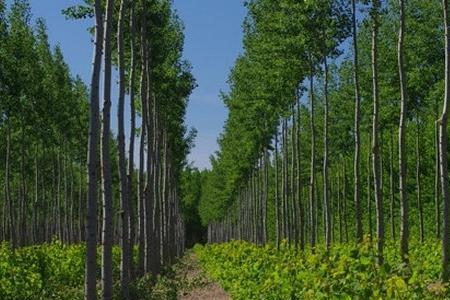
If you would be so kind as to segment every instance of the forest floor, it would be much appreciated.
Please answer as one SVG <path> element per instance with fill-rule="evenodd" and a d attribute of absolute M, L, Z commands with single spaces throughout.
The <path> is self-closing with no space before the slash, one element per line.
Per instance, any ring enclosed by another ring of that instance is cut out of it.
<path fill-rule="evenodd" d="M 176 281 L 184 283 L 180 285 L 182 287 L 178 292 L 178 300 L 227 300 L 231 299 L 227 294 L 220 286 L 219 284 L 210 279 L 199 263 L 195 253 L 191 250 L 183 259 L 176 271 Z"/>

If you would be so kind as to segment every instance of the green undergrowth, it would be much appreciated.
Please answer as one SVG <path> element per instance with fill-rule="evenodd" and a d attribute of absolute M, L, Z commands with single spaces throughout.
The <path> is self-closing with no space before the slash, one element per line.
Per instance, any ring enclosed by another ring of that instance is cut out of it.
<path fill-rule="evenodd" d="M 48 299 L 63 300 L 72 300 L 83 299 L 85 264 L 85 245 L 65 245 L 59 242 L 54 243 L 22 248 L 13 252 L 7 244 L 0 245 L 0 300 L 44 300 Z M 174 278 L 174 266 L 165 270 L 163 275 L 156 278 L 148 276 L 139 279 L 132 284 L 130 291 L 132 299 L 147 300 L 175 300 L 177 296 L 177 290 L 178 286 Z M 114 289 L 115 299 L 120 299 L 120 284 L 119 280 L 120 256 L 120 248 L 114 247 L 113 252 Z M 97 258 L 99 272 L 96 277 L 100 278 L 100 248 Z M 100 293 L 100 282 L 98 288 Z"/>
<path fill-rule="evenodd" d="M 399 256 L 399 246 L 394 243 L 388 243 L 385 248 L 386 263 L 380 268 L 376 263 L 375 250 L 368 241 L 360 245 L 350 244 L 335 244 L 328 253 L 321 247 L 316 248 L 314 255 L 310 250 L 297 251 L 283 243 L 278 251 L 274 244 L 261 247 L 246 242 L 234 241 L 229 243 L 195 247 L 195 251 L 203 267 L 235 300 L 270 299 L 450 299 L 449 287 L 439 281 L 441 257 L 441 245 L 436 241 L 423 244 L 413 242 L 410 246 L 410 266 L 403 264 Z"/>

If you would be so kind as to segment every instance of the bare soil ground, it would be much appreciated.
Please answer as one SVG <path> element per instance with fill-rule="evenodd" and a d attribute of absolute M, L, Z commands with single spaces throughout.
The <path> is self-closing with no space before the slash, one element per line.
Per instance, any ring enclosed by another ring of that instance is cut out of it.
<path fill-rule="evenodd" d="M 200 265 L 194 253 L 188 253 L 177 271 L 176 277 L 177 281 L 182 282 L 181 286 L 182 286 L 178 294 L 178 300 L 229 300 L 231 299 L 223 289 L 215 282 L 210 279 Z"/>

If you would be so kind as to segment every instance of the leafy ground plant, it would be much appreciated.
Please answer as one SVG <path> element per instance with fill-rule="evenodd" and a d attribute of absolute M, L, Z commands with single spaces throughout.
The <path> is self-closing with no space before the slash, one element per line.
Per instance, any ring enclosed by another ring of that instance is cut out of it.
<path fill-rule="evenodd" d="M 65 245 L 58 241 L 48 244 L 22 248 L 12 251 L 8 244 L 0 244 L 0 300 L 44 300 L 48 299 L 67 300 L 84 299 L 85 249 L 85 245 Z M 172 268 L 167 268 L 163 275 L 153 278 L 146 276 L 133 283 L 131 291 L 133 299 L 152 300 L 174 300 L 177 296 L 178 284 L 175 280 Z M 119 269 L 120 265 L 120 249 L 116 247 L 113 251 L 114 291 L 115 299 L 120 299 Z M 100 255 L 98 255 L 97 265 L 100 266 Z"/>
<path fill-rule="evenodd" d="M 411 248 L 409 268 L 402 263 L 398 253 L 398 245 L 394 243 L 386 245 L 386 263 L 381 267 L 377 267 L 375 250 L 367 240 L 361 245 L 352 244 L 336 245 L 327 253 L 324 248 L 318 247 L 313 254 L 309 249 L 301 253 L 283 243 L 278 251 L 274 245 L 259 247 L 251 243 L 234 241 L 229 243 L 204 246 L 196 246 L 195 251 L 202 265 L 210 275 L 220 283 L 235 300 L 266 299 L 271 300 L 280 299 L 450 299 L 449 287 L 439 282 L 439 272 L 441 248 L 438 242 L 417 243 Z"/>

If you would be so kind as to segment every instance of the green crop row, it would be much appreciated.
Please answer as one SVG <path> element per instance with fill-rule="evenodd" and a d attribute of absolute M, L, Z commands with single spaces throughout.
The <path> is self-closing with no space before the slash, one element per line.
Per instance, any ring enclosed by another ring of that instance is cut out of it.
<path fill-rule="evenodd" d="M 412 243 L 409 258 L 410 262 L 409 266 L 402 263 L 398 254 L 399 246 L 395 243 L 387 244 L 385 250 L 386 263 L 381 267 L 377 267 L 375 251 L 372 244 L 367 241 L 360 245 L 353 244 L 335 245 L 328 253 L 324 248 L 318 247 L 313 254 L 311 250 L 299 251 L 284 244 L 278 250 L 273 244 L 261 247 L 245 242 L 235 241 L 230 243 L 205 246 L 196 246 L 195 250 L 201 264 L 211 276 L 219 282 L 234 300 L 268 299 L 393 299 L 450 299 L 450 292 L 447 286 L 439 281 L 441 254 L 440 243 L 431 241 L 424 244 Z"/>
<path fill-rule="evenodd" d="M 65 245 L 56 241 L 50 244 L 22 248 L 12 251 L 8 244 L 0 245 L 0 300 L 43 300 L 47 299 L 62 300 L 72 300 L 83 299 L 85 265 L 85 245 Z M 170 276 L 154 278 L 146 276 L 133 283 L 130 291 L 133 299 L 151 300 L 176 299 L 176 286 Z M 116 246 L 113 250 L 113 257 L 114 287 L 115 299 L 120 299 L 120 285 L 119 281 L 120 271 L 120 249 Z M 97 276 L 100 280 L 100 248 L 97 256 L 98 272 Z M 100 282 L 98 285 L 100 294 Z"/>

